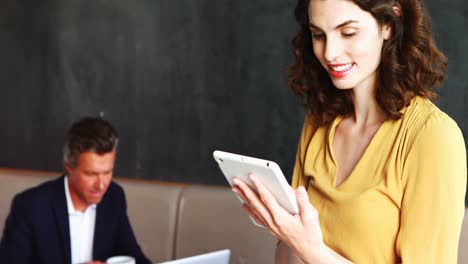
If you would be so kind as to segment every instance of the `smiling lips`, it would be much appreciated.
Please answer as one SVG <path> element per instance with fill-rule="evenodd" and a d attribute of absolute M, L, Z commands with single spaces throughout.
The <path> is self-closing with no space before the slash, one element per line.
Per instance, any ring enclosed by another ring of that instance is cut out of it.
<path fill-rule="evenodd" d="M 346 64 L 328 64 L 329 72 L 334 78 L 342 78 L 344 77 L 350 72 L 354 65 L 354 63 L 348 63 Z"/>

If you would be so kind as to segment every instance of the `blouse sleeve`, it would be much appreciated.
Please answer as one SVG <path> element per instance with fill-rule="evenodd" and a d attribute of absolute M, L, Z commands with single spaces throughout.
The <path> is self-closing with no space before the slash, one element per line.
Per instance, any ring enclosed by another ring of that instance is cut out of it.
<path fill-rule="evenodd" d="M 295 189 L 300 186 L 304 186 L 307 190 L 308 179 L 304 174 L 303 165 L 308 147 L 310 141 L 315 131 L 313 125 L 311 116 L 306 114 L 297 150 L 296 155 L 295 165 L 294 167 L 291 186 Z"/>
<path fill-rule="evenodd" d="M 409 151 L 403 166 L 402 183 L 403 192 L 400 219 L 400 228 L 396 243 L 396 250 L 401 259 L 402 263 L 453 263 L 457 263 L 458 244 L 465 207 L 464 203 L 467 173 L 465 145 L 462 134 L 456 123 L 446 115 L 442 113 L 433 113 L 422 127 Z"/>

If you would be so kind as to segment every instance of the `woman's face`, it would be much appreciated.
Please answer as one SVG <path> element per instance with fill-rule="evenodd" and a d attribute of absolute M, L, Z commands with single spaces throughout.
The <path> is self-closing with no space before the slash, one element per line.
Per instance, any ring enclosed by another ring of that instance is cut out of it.
<path fill-rule="evenodd" d="M 349 0 L 311 0 L 309 7 L 309 17 L 313 48 L 315 55 L 322 65 L 328 72 L 335 87 L 339 89 L 346 89 L 364 87 L 373 91 L 375 85 L 376 71 L 380 62 L 381 52 L 384 40 L 390 38 L 391 30 L 389 26 L 379 27 L 376 21 L 370 13 L 362 10 L 353 2 Z"/>

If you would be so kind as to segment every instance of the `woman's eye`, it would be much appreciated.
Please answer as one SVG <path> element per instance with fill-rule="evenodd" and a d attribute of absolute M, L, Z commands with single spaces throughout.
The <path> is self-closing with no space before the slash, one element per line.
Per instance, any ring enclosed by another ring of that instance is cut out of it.
<path fill-rule="evenodd" d="M 344 32 L 343 31 L 342 36 L 346 38 L 350 38 L 356 35 L 358 33 L 354 31 L 355 32 Z"/>

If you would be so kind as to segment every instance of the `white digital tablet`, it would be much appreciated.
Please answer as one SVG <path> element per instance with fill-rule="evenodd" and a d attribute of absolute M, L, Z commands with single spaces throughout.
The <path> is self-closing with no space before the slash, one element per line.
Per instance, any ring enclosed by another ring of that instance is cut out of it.
<path fill-rule="evenodd" d="M 213 153 L 214 158 L 230 185 L 234 187 L 233 179 L 236 177 L 240 178 L 248 184 L 255 190 L 255 189 L 248 176 L 252 174 L 258 177 L 270 190 L 280 205 L 292 214 L 297 214 L 299 210 L 296 200 L 294 191 L 290 185 L 287 182 L 280 168 L 275 162 L 231 153 L 216 150 Z M 260 225 L 254 221 L 253 221 L 256 225 Z"/>

